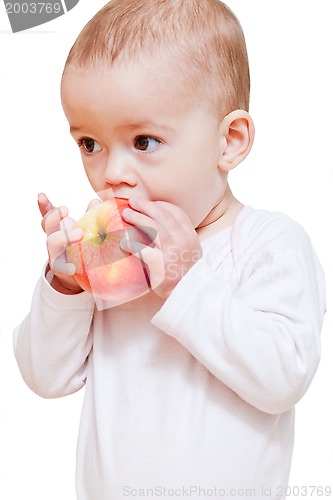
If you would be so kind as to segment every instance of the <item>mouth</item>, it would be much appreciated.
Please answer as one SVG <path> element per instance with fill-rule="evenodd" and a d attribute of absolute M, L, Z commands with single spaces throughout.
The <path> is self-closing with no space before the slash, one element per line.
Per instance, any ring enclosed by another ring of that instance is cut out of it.
<path fill-rule="evenodd" d="M 113 198 L 120 198 L 127 199 L 127 200 L 131 197 L 136 197 L 144 199 L 148 199 L 150 198 L 146 196 L 137 191 L 125 189 L 114 189 L 110 187 L 111 188 L 103 189 L 105 190 L 96 191 L 97 196 L 102 200 L 100 201 L 105 201 L 109 200 Z"/>
<path fill-rule="evenodd" d="M 95 192 L 98 196 L 103 202 L 114 198 L 119 198 L 128 199 L 131 194 L 127 191 L 123 190 L 115 190 L 111 188 L 106 189 L 98 191 Z"/>

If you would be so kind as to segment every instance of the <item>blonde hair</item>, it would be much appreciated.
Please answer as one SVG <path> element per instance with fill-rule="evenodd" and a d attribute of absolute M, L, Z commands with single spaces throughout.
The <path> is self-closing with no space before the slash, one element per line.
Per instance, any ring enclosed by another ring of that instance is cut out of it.
<path fill-rule="evenodd" d="M 69 53 L 65 66 L 64 73 L 68 67 L 93 67 L 100 64 L 111 66 L 114 61 L 130 61 L 143 54 L 156 55 L 172 67 L 175 67 L 201 100 L 208 100 L 218 114 L 226 114 L 236 109 L 249 109 L 250 82 L 249 67 L 246 45 L 242 29 L 238 20 L 228 7 L 219 0 L 112 0 L 103 7 L 87 24 L 82 30 Z"/>

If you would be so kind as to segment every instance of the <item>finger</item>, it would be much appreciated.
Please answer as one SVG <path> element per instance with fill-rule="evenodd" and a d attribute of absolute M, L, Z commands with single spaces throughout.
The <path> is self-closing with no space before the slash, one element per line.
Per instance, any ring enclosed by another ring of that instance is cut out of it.
<path fill-rule="evenodd" d="M 152 201 L 144 199 L 138 198 L 133 199 L 129 199 L 129 203 L 132 208 L 140 213 L 144 214 L 150 218 L 163 226 L 164 226 L 170 223 L 174 224 L 175 222 L 179 225 L 179 218 L 186 214 L 185 212 L 177 206 L 167 202 Z"/>
<path fill-rule="evenodd" d="M 150 288 L 154 289 L 164 281 L 165 277 L 165 269 L 163 255 L 162 251 L 158 247 L 153 248 L 144 245 L 138 242 L 134 241 L 130 241 L 124 238 L 119 242 L 122 249 L 140 258 L 141 261 L 150 283 Z"/>
<path fill-rule="evenodd" d="M 158 229 L 159 228 L 158 224 L 149 217 L 145 215 L 130 208 L 125 208 L 122 212 L 122 216 L 125 221 L 134 226 L 141 231 L 146 234 L 151 241 L 156 245 L 159 246 L 157 241 Z M 130 229 L 127 230 L 130 232 Z"/>
<path fill-rule="evenodd" d="M 150 241 L 150 242 L 146 244 L 149 246 L 156 246 L 160 248 L 160 247 L 157 230 L 155 228 L 148 226 L 139 226 L 139 225 L 135 227 L 147 236 Z"/>
<path fill-rule="evenodd" d="M 157 201 L 156 200 L 155 205 L 167 212 L 177 220 L 183 219 L 184 221 L 187 220 L 192 226 L 192 224 L 188 215 L 182 208 L 174 204 L 168 202 L 162 201 Z"/>
<path fill-rule="evenodd" d="M 54 208 L 52 204 L 45 194 L 43 193 L 39 193 L 38 196 L 38 204 L 40 212 L 43 217 L 52 209 Z"/>
<path fill-rule="evenodd" d="M 144 239 L 144 245 L 148 245 L 153 247 L 155 246 L 159 246 L 157 239 L 158 235 L 156 229 L 152 227 L 148 226 L 132 225 L 133 226 L 128 226 L 125 232 L 128 236 L 129 240 L 142 240 L 142 236 L 147 236 Z M 120 232 L 124 232 L 123 230 Z"/>
<path fill-rule="evenodd" d="M 139 198 L 134 199 L 130 198 L 129 203 L 134 209 L 144 213 L 154 219 L 158 221 L 160 216 L 161 217 L 167 220 L 168 215 L 175 220 L 177 224 L 182 223 L 189 223 L 193 228 L 190 218 L 186 212 L 179 206 L 169 202 L 157 200 L 158 201 L 152 201 Z"/>
<path fill-rule="evenodd" d="M 86 211 L 90 210 L 91 209 L 97 205 L 103 202 L 100 201 L 102 200 L 96 199 L 92 199 L 94 200 L 91 200 L 87 207 Z"/>
<path fill-rule="evenodd" d="M 55 273 L 67 274 L 71 275 L 75 273 L 75 265 L 73 269 L 73 265 L 67 266 L 66 255 L 66 248 L 68 243 L 67 240 L 67 236 L 61 231 L 53 233 L 48 237 L 48 245 L 49 259 L 50 265 L 52 269 Z"/>
<path fill-rule="evenodd" d="M 82 230 L 79 228 L 75 228 L 67 231 L 61 231 L 54 232 L 49 235 L 47 239 L 47 244 L 50 255 L 53 260 L 61 254 L 62 254 L 66 247 L 70 244 L 79 242 L 82 238 L 83 234 Z"/>
<path fill-rule="evenodd" d="M 74 264 L 70 263 L 67 262 L 65 258 L 62 257 L 64 256 L 58 256 L 53 263 L 52 270 L 58 275 L 68 276 L 72 276 L 76 273 L 76 268 Z"/>
<path fill-rule="evenodd" d="M 60 224 L 63 219 L 68 216 L 68 209 L 64 205 L 60 207 L 55 207 L 48 212 L 46 214 L 43 218 L 41 224 L 44 231 L 47 235 L 52 233 L 61 229 L 61 225 Z"/>
<path fill-rule="evenodd" d="M 128 235 L 126 235 L 120 240 L 119 245 L 120 247 L 127 252 L 133 254 L 137 254 L 143 251 L 144 248 L 146 248 L 146 245 L 142 243 L 137 241 L 134 239 L 128 238 Z"/>
<path fill-rule="evenodd" d="M 52 268 L 58 273 L 62 273 L 71 275 L 76 272 L 75 265 L 67 263 L 66 258 L 66 249 L 69 244 L 76 243 L 82 239 L 83 233 L 80 228 L 76 228 L 65 232 L 63 231 L 58 231 L 53 233 L 49 235 L 47 242 L 50 264 Z"/>
<path fill-rule="evenodd" d="M 175 234 L 181 229 L 183 237 L 192 237 L 196 235 L 195 227 L 187 213 L 180 207 L 172 203 L 162 201 L 153 202 L 154 207 L 153 208 L 154 212 L 150 210 L 150 215 L 165 228 L 168 228 L 171 234 Z"/>
<path fill-rule="evenodd" d="M 68 216 L 65 217 L 65 218 L 60 221 L 60 225 L 61 229 L 65 234 L 68 233 L 69 233 L 69 240 L 71 237 L 70 235 L 72 231 L 73 230 L 76 223 L 74 219 Z M 80 232 L 83 237 L 83 230 L 80 228 L 76 228 L 75 230 L 75 234 L 79 236 Z"/>
<path fill-rule="evenodd" d="M 80 228 L 74 228 L 75 222 L 72 218 L 68 217 L 65 218 L 65 219 L 61 221 L 61 224 L 62 232 L 68 245 L 79 242 L 83 237 L 83 230 Z"/>

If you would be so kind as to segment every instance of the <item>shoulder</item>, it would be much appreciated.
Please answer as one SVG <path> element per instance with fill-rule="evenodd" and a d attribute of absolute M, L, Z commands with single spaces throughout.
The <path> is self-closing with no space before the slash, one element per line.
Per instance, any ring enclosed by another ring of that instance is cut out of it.
<path fill-rule="evenodd" d="M 245 234 L 252 239 L 259 238 L 265 235 L 265 237 L 275 237 L 279 234 L 285 232 L 296 231 L 300 233 L 305 233 L 304 228 L 297 222 L 282 212 L 276 212 L 253 208 L 249 206 L 246 206 L 235 221 L 234 228 L 235 232 L 240 232 Z"/>
<path fill-rule="evenodd" d="M 296 246 L 311 245 L 309 237 L 301 224 L 300 224 L 282 212 L 275 212 L 262 209 L 256 209 L 249 206 L 246 206 L 235 221 L 232 232 L 232 246 L 234 250 L 242 252 L 246 249 L 253 249 L 268 245 L 273 246 L 295 247 Z"/>

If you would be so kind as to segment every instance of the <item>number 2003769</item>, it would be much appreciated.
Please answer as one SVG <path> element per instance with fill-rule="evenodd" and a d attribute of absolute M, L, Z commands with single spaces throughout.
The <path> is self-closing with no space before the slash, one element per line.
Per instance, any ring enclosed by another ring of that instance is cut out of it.
<path fill-rule="evenodd" d="M 295 497 L 317 498 L 322 497 L 331 497 L 332 491 L 332 486 L 288 486 L 286 487 L 278 487 L 277 492 L 278 496 Z"/>
<path fill-rule="evenodd" d="M 6 3 L 5 7 L 7 14 L 40 14 L 44 13 L 51 14 L 53 13 L 58 14 L 62 12 L 62 7 L 60 3 L 44 3 L 40 2 L 36 3 L 28 3 L 24 2 L 22 3 Z"/>

